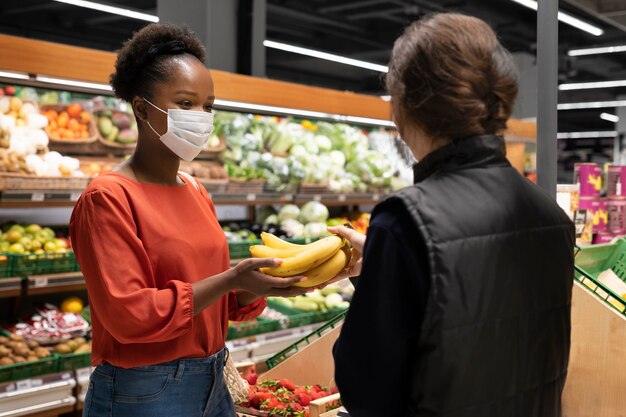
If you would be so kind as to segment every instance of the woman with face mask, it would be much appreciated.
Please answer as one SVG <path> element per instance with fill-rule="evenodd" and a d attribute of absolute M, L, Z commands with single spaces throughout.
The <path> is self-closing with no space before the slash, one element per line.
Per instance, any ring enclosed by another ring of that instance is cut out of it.
<path fill-rule="evenodd" d="M 410 25 L 394 45 L 386 81 L 395 120 L 400 133 L 418 161 L 414 168 L 415 184 L 384 200 L 373 212 L 367 237 L 345 228 L 332 229 L 352 241 L 354 250 L 364 256 L 340 277 L 360 275 L 348 315 L 334 349 L 336 381 L 350 417 L 409 417 L 416 416 L 493 417 L 559 417 L 568 361 L 570 337 L 570 309 L 573 269 L 574 226 L 552 197 L 522 177 L 506 160 L 503 134 L 518 90 L 515 64 L 488 24 L 478 19 L 453 13 L 428 16 Z"/>
<path fill-rule="evenodd" d="M 92 417 L 159 417 L 235 417 L 234 405 L 223 380 L 223 369 L 226 358 L 225 339 L 229 320 L 251 320 L 264 310 L 266 296 L 295 296 L 306 290 L 291 287 L 305 278 L 274 278 L 258 272 L 258 268 L 278 265 L 281 261 L 272 259 L 247 259 L 231 269 L 226 238 L 217 220 L 215 208 L 206 190 L 191 177 L 179 174 L 180 160 L 192 161 L 207 142 L 212 129 L 214 90 L 211 74 L 204 64 L 205 52 L 200 40 L 189 30 L 170 25 L 152 24 L 137 32 L 119 51 L 111 84 L 117 97 L 131 103 L 138 124 L 139 139 L 132 157 L 116 169 L 93 180 L 76 205 L 69 225 L 73 246 L 87 285 L 92 316 L 93 338 L 92 364 L 96 367 L 91 379 L 82 415 Z"/>

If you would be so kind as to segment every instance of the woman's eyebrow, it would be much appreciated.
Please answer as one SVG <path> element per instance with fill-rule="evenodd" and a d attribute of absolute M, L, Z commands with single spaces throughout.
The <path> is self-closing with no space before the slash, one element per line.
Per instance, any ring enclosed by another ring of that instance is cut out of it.
<path fill-rule="evenodd" d="M 188 90 L 179 90 L 174 93 L 176 94 L 185 94 L 197 96 L 198 94 L 192 91 Z"/>

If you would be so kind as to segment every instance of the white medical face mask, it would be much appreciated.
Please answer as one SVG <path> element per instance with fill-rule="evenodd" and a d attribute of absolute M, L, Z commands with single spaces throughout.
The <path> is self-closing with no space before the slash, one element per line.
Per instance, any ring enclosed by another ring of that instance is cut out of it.
<path fill-rule="evenodd" d="M 161 135 L 157 132 L 148 121 L 147 124 L 166 146 L 181 159 L 188 162 L 193 160 L 207 143 L 213 130 L 213 124 L 214 114 L 202 111 L 197 111 L 177 109 L 173 109 L 163 110 L 144 98 L 146 102 L 167 115 L 167 132 Z"/>

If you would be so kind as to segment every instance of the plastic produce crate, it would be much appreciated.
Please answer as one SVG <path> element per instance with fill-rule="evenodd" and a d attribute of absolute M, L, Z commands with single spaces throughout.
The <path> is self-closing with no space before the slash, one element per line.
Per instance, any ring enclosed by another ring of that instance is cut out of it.
<path fill-rule="evenodd" d="M 12 269 L 11 264 L 12 259 L 9 255 L 9 254 L 4 253 L 0 253 L 0 278 L 3 278 L 10 277 Z"/>
<path fill-rule="evenodd" d="M 255 241 L 233 242 L 228 242 L 230 255 L 230 259 L 246 259 L 250 257 L 249 247 L 255 245 L 261 245 L 264 243 L 260 240 Z M 303 239 L 286 239 L 286 241 L 296 244 L 304 244 L 308 242 Z"/>
<path fill-rule="evenodd" d="M 597 280 L 598 276 L 606 270 L 611 269 L 621 280 L 626 282 L 626 239 L 618 239 L 614 243 L 603 245 L 598 245 L 582 248 L 577 254 L 575 258 L 575 279 L 583 284 L 597 296 L 625 316 L 626 316 L 626 300 L 622 299 L 620 295 L 616 293 Z"/>
<path fill-rule="evenodd" d="M 69 250 L 64 252 L 36 254 L 9 254 L 11 269 L 10 274 L 13 276 L 23 276 L 46 274 L 62 273 L 67 272 L 75 272 L 80 270 L 73 251 Z"/>
<path fill-rule="evenodd" d="M 0 383 L 10 381 L 20 380 L 46 374 L 54 373 L 58 371 L 58 358 L 55 354 L 50 357 L 42 359 L 37 361 L 18 364 L 0 366 Z"/>
<path fill-rule="evenodd" d="M 269 359 L 266 362 L 268 369 L 271 369 L 291 356 L 295 354 L 330 330 L 335 328 L 343 322 L 348 311 L 344 311 L 334 316 L 328 323 L 327 323 L 301 339 L 292 344 Z"/>
<path fill-rule="evenodd" d="M 91 352 L 83 352 L 85 353 L 57 354 L 58 360 L 58 368 L 59 372 L 64 371 L 69 371 L 82 368 L 86 368 L 91 366 Z"/>
<path fill-rule="evenodd" d="M 277 320 L 270 320 L 261 318 L 257 318 L 256 320 L 245 322 L 231 324 L 228 329 L 227 340 L 232 340 L 246 337 L 256 335 L 272 332 L 281 329 L 281 322 Z"/>
<path fill-rule="evenodd" d="M 292 328 L 331 320 L 339 314 L 345 313 L 346 309 L 332 309 L 324 312 L 320 311 L 304 311 L 296 308 L 290 307 L 271 299 L 268 299 L 268 306 L 273 309 L 286 315 L 289 320 L 289 327 Z"/>

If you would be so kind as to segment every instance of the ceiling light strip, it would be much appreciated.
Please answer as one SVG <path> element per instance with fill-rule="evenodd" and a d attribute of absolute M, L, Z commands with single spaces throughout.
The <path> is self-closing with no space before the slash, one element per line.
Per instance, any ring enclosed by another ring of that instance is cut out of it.
<path fill-rule="evenodd" d="M 607 113 L 601 113 L 600 118 L 607 121 L 615 123 L 618 123 L 620 119 L 619 116 Z"/>
<path fill-rule="evenodd" d="M 616 45 L 618 46 L 598 47 L 592 48 L 576 49 L 568 51 L 568 56 L 580 56 L 602 54 L 608 54 L 615 53 L 626 52 L 626 45 Z"/>
<path fill-rule="evenodd" d="M 290 108 L 256 104 L 216 99 L 214 104 L 219 107 L 230 109 L 265 112 L 270 113 L 294 116 L 327 119 L 344 122 L 349 122 L 376 126 L 395 127 L 395 125 L 389 120 L 350 116 L 319 112 Z"/>
<path fill-rule="evenodd" d="M 601 36 L 604 32 L 604 30 L 597 26 L 591 24 L 569 14 L 565 12 L 559 11 L 558 14 L 558 20 L 571 26 L 591 34 L 595 36 Z M 538 9 L 538 5 L 537 1 L 531 0 L 511 0 L 514 2 L 534 10 L 537 11 Z"/>
<path fill-rule="evenodd" d="M 308 56 L 349 65 L 385 73 L 388 72 L 388 67 L 383 65 L 368 62 L 337 55 L 306 48 L 269 40 L 264 40 L 263 44 L 265 47 Z"/>
<path fill-rule="evenodd" d="M 106 91 L 112 91 L 112 87 L 110 85 L 97 83 L 88 82 L 80 81 L 51 77 L 37 75 L 35 79 L 40 82 L 64 86 L 77 87 L 91 89 Z"/>
<path fill-rule="evenodd" d="M 568 83 L 559 85 L 559 90 L 573 90 L 592 89 L 609 88 L 626 87 L 626 80 L 614 80 L 612 81 L 591 82 L 575 83 Z"/>
<path fill-rule="evenodd" d="M 62 3 L 76 6 L 118 15 L 145 21 L 156 23 L 160 20 L 158 16 L 140 12 L 128 9 L 95 2 L 83 0 L 53 0 Z"/>
<path fill-rule="evenodd" d="M 626 100 L 615 100 L 611 101 L 584 102 L 574 103 L 564 103 L 558 104 L 558 110 L 567 110 L 590 109 L 600 108 L 621 107 L 626 107 Z"/>
<path fill-rule="evenodd" d="M 591 131 L 587 132 L 561 132 L 557 133 L 557 139 L 581 139 L 586 138 L 584 139 L 605 138 L 612 138 L 617 137 L 618 133 L 617 131 Z"/>

